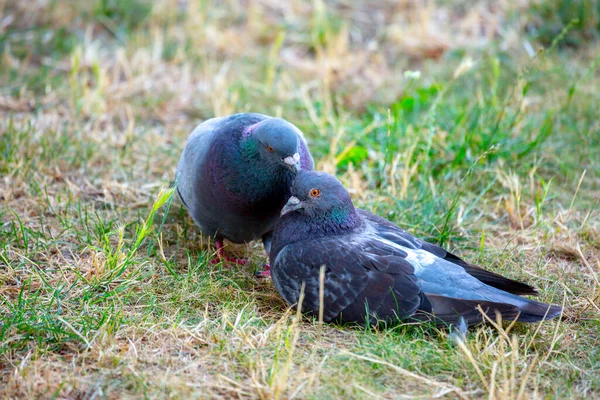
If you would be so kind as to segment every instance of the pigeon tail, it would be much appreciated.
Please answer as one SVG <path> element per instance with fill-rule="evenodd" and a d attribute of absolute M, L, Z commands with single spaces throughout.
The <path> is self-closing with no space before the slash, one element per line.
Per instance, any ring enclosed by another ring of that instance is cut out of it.
<path fill-rule="evenodd" d="M 510 304 L 487 301 L 471 300 L 452 298 L 444 296 L 431 294 L 426 294 L 432 306 L 432 313 L 434 322 L 438 325 L 457 324 L 466 322 L 469 326 L 483 322 L 484 318 L 481 311 L 488 317 L 494 320 L 497 312 L 501 315 L 504 320 L 513 320 L 518 316 L 520 311 L 518 307 Z M 431 319 L 431 317 L 423 313 L 416 313 L 415 318 L 423 320 Z"/>
<path fill-rule="evenodd" d="M 525 283 L 508 278 L 493 272 L 484 269 L 476 265 L 467 263 L 450 253 L 445 258 L 445 259 L 461 266 L 472 276 L 484 283 L 488 285 L 507 292 L 518 295 L 526 295 L 537 296 L 538 294 L 537 290 L 533 287 Z"/>
<path fill-rule="evenodd" d="M 561 306 L 548 304 L 545 303 L 527 299 L 521 299 L 526 301 L 525 305 L 519 307 L 520 313 L 518 320 L 520 322 L 538 322 L 555 318 L 562 314 L 563 310 Z"/>

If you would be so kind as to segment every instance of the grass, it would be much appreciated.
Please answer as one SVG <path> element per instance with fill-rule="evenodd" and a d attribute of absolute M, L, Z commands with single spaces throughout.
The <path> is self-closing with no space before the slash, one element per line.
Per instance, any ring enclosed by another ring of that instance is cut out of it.
<path fill-rule="evenodd" d="M 599 94 L 598 1 L 579 2 L 576 9 L 551 1 L 520 2 L 518 6 L 445 2 L 355 5 L 349 2 L 189 1 L 55 1 L 30 3 L 0 2 L 0 385 L 2 398 L 174 397 L 323 398 L 592 398 L 600 395 L 600 230 Z M 563 318 L 536 325 L 492 323 L 471 329 L 464 344 L 449 339 L 448 332 L 425 325 L 402 325 L 383 331 L 319 325 L 288 310 L 269 281 L 257 281 L 252 274 L 265 260 L 259 243 L 231 247 L 252 260 L 250 267 L 208 265 L 212 250 L 167 189 L 186 138 L 196 124 L 209 117 L 253 110 L 286 118 L 304 130 L 319 169 L 336 173 L 352 192 L 355 203 L 492 270 L 539 287 L 541 300 L 565 305 Z"/>

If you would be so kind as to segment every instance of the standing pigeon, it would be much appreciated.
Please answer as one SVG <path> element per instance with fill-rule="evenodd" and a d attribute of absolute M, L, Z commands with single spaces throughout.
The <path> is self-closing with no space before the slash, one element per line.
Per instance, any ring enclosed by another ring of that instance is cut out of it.
<path fill-rule="evenodd" d="M 434 320 L 437 324 L 456 323 L 463 318 L 468 325 L 483 321 L 478 306 L 493 318 L 494 312 L 499 312 L 505 320 L 517 319 L 523 322 L 535 322 L 556 317 L 562 312 L 561 307 L 542 303 L 518 295 L 536 295 L 534 288 L 470 264 L 437 246 L 415 238 L 389 221 L 363 210 L 355 209 L 347 191 L 337 179 L 323 172 L 301 172 L 295 180 L 291 191 L 292 195 L 282 210 L 280 219 L 273 233 L 273 243 L 270 255 L 272 277 L 276 288 L 289 305 L 297 304 L 304 285 L 303 311 L 315 315 L 319 314 L 320 282 L 320 270 L 324 265 L 323 298 L 323 321 L 355 322 L 364 325 L 372 325 L 380 321 L 391 323 L 401 320 Z"/>
<path fill-rule="evenodd" d="M 214 238 L 218 256 L 215 261 L 224 258 L 223 240 L 240 243 L 262 238 L 267 253 L 269 253 L 271 232 L 279 216 L 280 211 L 288 198 L 291 183 L 299 170 L 313 170 L 314 163 L 302 133 L 299 129 L 285 120 L 254 113 L 243 113 L 208 120 L 198 126 L 189 137 L 178 164 L 176 175 L 177 195 L 203 234 Z M 227 259 L 242 264 L 243 260 Z"/>

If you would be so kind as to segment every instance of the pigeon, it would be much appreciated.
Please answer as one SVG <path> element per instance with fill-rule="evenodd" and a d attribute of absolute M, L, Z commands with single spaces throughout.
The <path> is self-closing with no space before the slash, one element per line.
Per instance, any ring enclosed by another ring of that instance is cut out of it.
<path fill-rule="evenodd" d="M 239 263 L 246 261 L 225 257 L 223 248 L 225 239 L 235 243 L 242 243 L 261 238 L 268 254 L 271 241 L 271 232 L 279 217 L 280 211 L 288 198 L 292 181 L 299 170 L 313 170 L 314 162 L 302 132 L 287 120 L 254 113 L 241 113 L 228 116 L 209 119 L 195 128 L 188 138 L 177 167 L 175 183 L 177 196 L 191 215 L 203 235 L 214 238 L 217 254 L 213 262 L 224 260 Z"/>
<path fill-rule="evenodd" d="M 302 311 L 315 316 L 320 314 L 324 322 L 356 323 L 363 326 L 387 325 L 405 321 L 431 321 L 438 325 L 473 325 L 483 321 L 482 312 L 492 319 L 498 312 L 504 320 L 536 322 L 557 317 L 562 311 L 561 307 L 532 300 L 521 296 L 537 294 L 533 287 L 476 266 L 435 245 L 416 238 L 387 220 L 371 213 L 354 207 L 348 192 L 336 178 L 324 172 L 307 171 L 299 173 L 292 185 L 291 196 L 281 211 L 281 217 L 274 230 L 270 257 L 272 278 L 277 291 L 289 305 L 296 306 L 301 302 Z"/>

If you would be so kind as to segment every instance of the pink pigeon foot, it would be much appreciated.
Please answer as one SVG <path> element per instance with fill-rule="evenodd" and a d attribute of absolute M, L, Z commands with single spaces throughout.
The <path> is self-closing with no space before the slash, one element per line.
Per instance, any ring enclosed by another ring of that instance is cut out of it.
<path fill-rule="evenodd" d="M 270 268 L 270 264 L 266 263 L 264 266 L 264 270 L 260 271 L 259 271 L 254 275 L 258 278 L 266 278 L 271 276 Z"/>
<path fill-rule="evenodd" d="M 243 265 L 247 264 L 248 260 L 247 259 L 243 259 L 232 257 L 225 256 L 224 249 L 223 240 L 219 239 L 220 240 L 215 240 L 215 244 L 217 249 L 217 254 L 211 259 L 210 263 L 214 265 L 219 263 L 223 261 L 227 263 L 239 265 Z"/>

